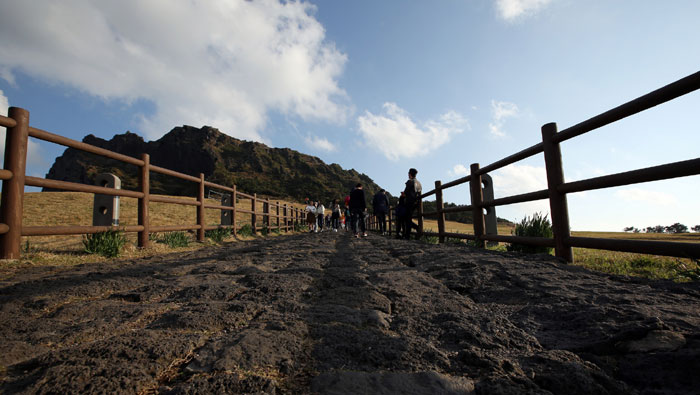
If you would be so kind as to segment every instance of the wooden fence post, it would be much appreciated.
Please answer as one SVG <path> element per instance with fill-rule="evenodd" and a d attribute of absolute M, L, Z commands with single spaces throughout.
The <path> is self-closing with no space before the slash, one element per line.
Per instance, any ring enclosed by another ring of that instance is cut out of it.
<path fill-rule="evenodd" d="M 200 242 L 204 241 L 205 237 L 205 199 L 205 195 L 204 174 L 202 172 L 199 176 L 200 180 L 199 184 L 198 201 L 200 204 L 197 209 L 197 222 L 199 226 L 197 233 L 197 238 Z"/>
<path fill-rule="evenodd" d="M 443 194 L 441 186 L 441 181 L 435 181 L 436 201 L 437 214 L 438 218 L 438 223 L 439 243 L 445 243 L 445 216 L 443 212 L 442 212 L 444 207 L 443 200 Z"/>
<path fill-rule="evenodd" d="M 481 248 L 485 248 L 485 240 L 483 240 L 485 225 L 485 221 L 483 209 L 482 207 L 483 197 L 482 183 L 481 176 L 476 173 L 480 168 L 478 163 L 473 163 L 470 167 L 471 172 L 470 183 L 470 189 L 473 218 L 473 225 L 477 246 Z"/>
<path fill-rule="evenodd" d="M 3 181 L 2 186 L 0 222 L 8 226 L 8 231 L 0 236 L 0 255 L 2 259 L 20 259 L 22 226 L 23 204 L 27 149 L 28 145 L 29 111 L 16 107 L 9 107 L 8 116 L 16 121 L 16 126 L 7 129 L 5 147 L 5 169 L 12 173 L 12 178 Z"/>
<path fill-rule="evenodd" d="M 256 207 L 257 195 L 255 192 L 252 199 L 251 200 L 251 212 L 252 210 L 251 219 L 252 230 L 253 234 L 257 234 L 256 228 L 257 218 L 256 211 Z"/>
<path fill-rule="evenodd" d="M 567 199 L 566 194 L 558 192 L 557 188 L 564 183 L 564 178 L 560 145 L 551 140 L 557 133 L 557 127 L 556 123 L 549 123 L 542 126 L 541 130 L 547 177 L 552 225 L 555 243 L 555 255 L 571 263 L 573 262 L 573 252 L 572 247 L 567 243 L 570 236 L 570 230 Z"/>
<path fill-rule="evenodd" d="M 419 197 L 418 206 L 418 232 L 417 236 L 418 238 L 422 237 L 422 235 L 424 230 L 423 211 L 424 213 L 423 206 L 423 202 L 422 197 Z M 410 234 L 410 229 L 408 231 Z"/>
<path fill-rule="evenodd" d="M 143 230 L 138 233 L 138 247 L 144 248 L 148 247 L 150 243 L 149 236 L 149 213 L 150 191 L 150 155 L 145 153 L 142 156 L 143 165 L 140 169 L 139 176 L 139 184 L 143 197 L 138 200 L 138 225 L 143 226 Z"/>

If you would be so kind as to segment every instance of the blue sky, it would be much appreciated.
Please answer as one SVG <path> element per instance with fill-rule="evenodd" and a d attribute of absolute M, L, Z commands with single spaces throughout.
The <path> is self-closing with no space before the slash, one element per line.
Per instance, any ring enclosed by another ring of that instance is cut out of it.
<path fill-rule="evenodd" d="M 552 121 L 565 128 L 700 70 L 700 23 L 700 1 L 686 0 L 662 2 L 647 0 L 563 0 L 319 1 L 299 2 L 215 0 L 195 2 L 147 1 L 94 2 L 77 0 L 60 2 L 0 0 L 0 112 L 9 105 L 29 109 L 31 125 L 78 140 L 90 133 L 106 139 L 129 130 L 153 141 L 178 125 L 213 126 L 234 137 L 262 142 L 275 147 L 288 147 L 366 174 L 395 195 L 402 190 L 408 168 L 415 167 L 426 191 L 433 188 L 435 179 L 445 183 L 462 176 L 471 163 L 489 164 L 539 142 L 541 125 Z M 700 91 L 562 144 L 565 180 L 577 180 L 697 157 L 700 144 Z M 643 227 L 681 222 L 689 226 L 700 224 L 700 180 L 698 176 L 568 195 L 572 229 L 620 231 L 625 226 Z M 497 198 L 546 188 L 542 154 L 492 173 Z M 63 147 L 31 141 L 28 174 L 43 177 Z M 497 208 L 497 215 L 516 221 L 535 212 L 549 212 L 546 201 Z M 447 201 L 468 203 L 468 187 L 462 186 L 446 191 Z"/>

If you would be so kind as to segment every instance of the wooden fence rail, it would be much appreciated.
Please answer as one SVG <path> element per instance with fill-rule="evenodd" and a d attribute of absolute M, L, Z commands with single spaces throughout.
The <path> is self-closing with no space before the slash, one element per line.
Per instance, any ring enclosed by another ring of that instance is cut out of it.
<path fill-rule="evenodd" d="M 556 256 L 573 263 L 572 247 L 576 247 L 651 254 L 700 259 L 700 243 L 689 243 L 572 237 L 570 233 L 567 194 L 572 193 L 696 175 L 700 174 L 700 158 L 688 160 L 566 183 L 564 179 L 560 143 L 700 89 L 700 71 L 668 85 L 559 132 L 555 123 L 546 124 L 541 128 L 542 142 L 481 168 L 476 164 L 471 164 L 471 174 L 447 183 L 435 182 L 435 189 L 422 194 L 417 216 L 420 233 L 438 237 L 441 243 L 448 237 L 472 240 L 483 247 L 485 241 L 492 241 L 554 247 Z M 498 206 L 549 199 L 553 233 L 553 239 L 484 234 L 483 211 Z M 490 200 L 483 200 L 483 189 L 480 177 L 506 166 L 544 152 L 544 157 L 548 189 Z M 474 216 L 474 234 L 470 235 L 445 232 L 444 214 L 471 210 Z M 467 183 L 470 185 L 471 205 L 445 208 L 442 202 L 442 190 Z M 427 215 L 436 215 L 438 220 L 438 232 L 423 232 L 423 217 Z M 434 194 L 436 198 L 437 211 L 428 213 L 422 212 L 422 200 Z M 376 218 L 369 221 L 374 226 Z"/>
<path fill-rule="evenodd" d="M 204 241 L 205 231 L 222 227 L 237 229 L 237 213 L 251 214 L 251 227 L 254 232 L 271 228 L 270 217 L 275 218 L 274 227 L 279 231 L 289 232 L 302 218 L 301 210 L 288 204 L 259 198 L 256 194 L 250 195 L 238 191 L 235 185 L 230 187 L 206 181 L 202 173 L 195 177 L 150 164 L 150 157 L 146 153 L 139 159 L 113 152 L 29 126 L 29 111 L 11 106 L 6 117 L 0 115 L 0 127 L 6 127 L 5 169 L 0 169 L 0 180 L 3 180 L 0 201 L 0 259 L 18 259 L 20 255 L 21 236 L 32 236 L 88 234 L 114 229 L 138 233 L 138 247 L 149 247 L 151 233 L 191 230 L 196 231 L 198 241 Z M 126 226 L 22 226 L 22 218 L 25 186 L 29 186 L 134 198 L 138 199 L 138 225 Z M 119 189 L 25 176 L 28 137 L 35 138 L 138 166 L 139 191 Z M 196 224 L 153 226 L 148 215 L 150 202 L 197 206 Z M 178 198 L 150 195 L 150 172 L 158 173 L 197 183 L 199 188 L 195 201 Z M 230 194 L 231 206 L 205 204 L 205 187 L 225 192 Z M 221 210 L 231 215 L 231 225 L 205 225 L 205 209 Z M 251 210 L 237 208 L 237 200 L 242 197 L 251 199 Z M 257 203 L 263 203 L 263 212 L 257 209 Z M 262 219 L 262 226 L 257 223 L 258 213 Z"/>

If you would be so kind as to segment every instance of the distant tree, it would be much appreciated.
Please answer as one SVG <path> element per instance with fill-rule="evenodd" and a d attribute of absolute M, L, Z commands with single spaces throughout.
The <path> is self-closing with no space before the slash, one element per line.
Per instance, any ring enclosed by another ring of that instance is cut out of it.
<path fill-rule="evenodd" d="M 639 229 L 635 227 L 632 231 L 634 233 L 639 233 L 641 232 L 640 229 Z"/>
<path fill-rule="evenodd" d="M 646 233 L 664 233 L 665 229 L 667 229 L 663 226 L 661 225 L 657 225 L 652 227 L 647 227 L 645 230 Z"/>
<path fill-rule="evenodd" d="M 622 230 L 625 232 L 630 232 L 634 230 L 635 228 L 632 226 L 628 227 L 626 227 Z"/>
<path fill-rule="evenodd" d="M 691 230 L 694 232 L 700 232 L 700 225 L 696 225 L 691 228 Z"/>
<path fill-rule="evenodd" d="M 673 223 L 675 224 L 665 227 L 665 232 L 670 233 L 688 233 L 688 227 L 685 225 L 678 223 Z"/>

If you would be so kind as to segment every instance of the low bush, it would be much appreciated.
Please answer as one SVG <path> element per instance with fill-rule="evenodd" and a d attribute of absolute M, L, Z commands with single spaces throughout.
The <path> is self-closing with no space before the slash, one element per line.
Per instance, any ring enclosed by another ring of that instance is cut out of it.
<path fill-rule="evenodd" d="M 108 231 L 85 235 L 83 238 L 84 251 L 90 254 L 97 254 L 109 258 L 115 257 L 119 255 L 123 247 L 127 242 L 126 237 L 122 231 L 116 230 L 108 230 Z"/>
<path fill-rule="evenodd" d="M 542 216 L 540 213 L 536 213 L 531 217 L 525 217 L 520 223 L 516 224 L 514 232 L 515 236 L 530 237 L 553 238 L 553 233 L 551 223 L 547 217 L 547 215 Z M 552 247 L 526 245 L 515 243 L 511 243 L 507 248 L 508 251 L 514 251 L 528 253 L 541 253 L 550 254 L 552 250 Z"/>
<path fill-rule="evenodd" d="M 242 226 L 241 227 L 237 232 L 238 235 L 245 236 L 253 236 L 254 234 L 252 227 L 250 224 L 246 224 Z"/>
<path fill-rule="evenodd" d="M 191 240 L 187 233 L 182 231 L 178 231 L 176 232 L 169 232 L 162 235 L 163 236 L 156 237 L 156 242 L 160 243 L 165 244 L 171 248 L 188 247 Z"/>
<path fill-rule="evenodd" d="M 216 228 L 218 229 L 209 230 L 205 231 L 205 237 L 209 238 L 218 244 L 223 242 L 223 240 L 231 236 L 232 232 L 230 228 Z"/>

